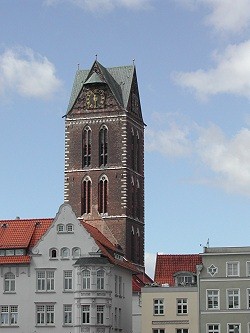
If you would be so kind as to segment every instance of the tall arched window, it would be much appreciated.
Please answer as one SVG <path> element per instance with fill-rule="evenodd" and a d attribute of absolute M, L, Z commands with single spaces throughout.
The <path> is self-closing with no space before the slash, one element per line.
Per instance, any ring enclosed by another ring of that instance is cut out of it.
<path fill-rule="evenodd" d="M 86 126 L 83 131 L 82 138 L 82 145 L 83 163 L 83 167 L 87 167 L 90 166 L 91 162 L 91 152 L 92 134 L 91 130 L 89 126 Z"/>
<path fill-rule="evenodd" d="M 82 214 L 86 214 L 91 212 L 91 191 L 92 185 L 91 180 L 89 176 L 88 176 L 84 178 L 82 182 Z"/>
<path fill-rule="evenodd" d="M 4 291 L 7 292 L 14 292 L 15 290 L 15 275 L 11 272 L 9 272 L 4 275 Z"/>
<path fill-rule="evenodd" d="M 140 187 L 138 179 L 137 181 L 136 196 L 136 216 L 139 220 L 140 219 L 141 211 L 140 203 L 141 199 L 140 192 Z"/>
<path fill-rule="evenodd" d="M 107 139 L 108 130 L 106 126 L 104 125 L 101 126 L 99 133 L 99 166 L 103 166 L 107 165 L 108 153 L 108 137 Z"/>
<path fill-rule="evenodd" d="M 134 261 L 135 261 L 135 249 L 136 251 L 135 246 L 135 235 L 134 228 L 132 225 L 131 232 L 131 260 Z"/>
<path fill-rule="evenodd" d="M 104 288 L 104 277 L 105 273 L 103 269 L 99 269 L 97 272 L 97 289 L 99 290 L 103 290 Z"/>
<path fill-rule="evenodd" d="M 99 213 L 107 213 L 107 208 L 108 190 L 108 180 L 107 176 L 103 175 L 100 179 L 99 181 L 98 190 L 98 209 Z"/>
<path fill-rule="evenodd" d="M 90 271 L 86 269 L 82 271 L 82 289 L 90 289 Z"/>
<path fill-rule="evenodd" d="M 139 134 L 138 131 L 135 139 L 136 141 L 136 145 L 135 160 L 135 169 L 138 173 L 139 172 L 140 166 L 140 143 Z"/>
<path fill-rule="evenodd" d="M 134 181 L 133 175 L 131 178 L 131 213 L 134 218 L 136 214 L 135 212 L 136 208 L 136 193 Z"/>

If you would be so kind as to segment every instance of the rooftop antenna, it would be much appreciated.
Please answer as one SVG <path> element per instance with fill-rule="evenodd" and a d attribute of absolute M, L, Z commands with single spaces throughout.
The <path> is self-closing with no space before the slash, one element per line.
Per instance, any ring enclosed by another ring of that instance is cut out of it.
<path fill-rule="evenodd" d="M 79 62 L 77 66 L 78 68 L 79 71 L 79 64 L 80 66 Z"/>
<path fill-rule="evenodd" d="M 208 238 L 205 246 L 202 244 L 199 245 L 202 247 L 204 247 L 209 248 L 210 244 L 209 238 Z"/>

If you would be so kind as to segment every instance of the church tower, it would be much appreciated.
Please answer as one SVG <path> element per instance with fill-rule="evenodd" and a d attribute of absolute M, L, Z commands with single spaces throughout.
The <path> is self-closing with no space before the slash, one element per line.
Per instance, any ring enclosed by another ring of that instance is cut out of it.
<path fill-rule="evenodd" d="M 96 224 L 99 230 L 103 230 L 104 226 L 109 229 L 114 237 L 113 241 L 121 246 L 128 259 L 140 265 L 144 266 L 144 124 L 142 116 L 135 65 L 109 68 L 104 67 L 96 60 L 90 70 L 77 70 L 73 86 L 65 121 L 65 201 L 70 204 L 77 217 L 82 217 L 87 223 Z"/>

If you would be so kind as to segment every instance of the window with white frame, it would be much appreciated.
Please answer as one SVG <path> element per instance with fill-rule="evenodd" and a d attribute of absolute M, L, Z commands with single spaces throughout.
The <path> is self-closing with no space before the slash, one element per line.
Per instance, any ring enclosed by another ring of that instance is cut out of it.
<path fill-rule="evenodd" d="M 15 292 L 15 275 L 11 272 L 7 272 L 4 276 L 4 292 Z"/>
<path fill-rule="evenodd" d="M 80 248 L 76 247 L 72 249 L 72 254 L 73 258 L 79 258 L 81 254 L 81 252 Z"/>
<path fill-rule="evenodd" d="M 250 276 L 250 261 L 248 262 L 246 262 L 246 275 L 249 276 Z"/>
<path fill-rule="evenodd" d="M 57 232 L 60 232 L 58 233 L 63 232 L 64 232 L 64 225 L 62 224 L 58 224 L 57 227 Z"/>
<path fill-rule="evenodd" d="M 239 262 L 227 262 L 227 276 L 230 277 L 239 276 Z"/>
<path fill-rule="evenodd" d="M 89 324 L 90 322 L 90 305 L 83 305 L 81 306 L 82 310 L 82 324 Z"/>
<path fill-rule="evenodd" d="M 247 294 L 247 308 L 250 309 L 250 289 L 248 289 L 246 290 Z"/>
<path fill-rule="evenodd" d="M 63 307 L 63 324 L 66 325 L 72 325 L 73 321 L 72 320 L 72 305 L 70 304 L 64 304 Z"/>
<path fill-rule="evenodd" d="M 42 325 L 40 326 L 54 325 L 55 323 L 55 309 L 54 304 L 37 304 L 36 307 L 36 323 L 38 326 Z"/>
<path fill-rule="evenodd" d="M 14 326 L 18 324 L 18 306 L 16 305 L 1 305 L 0 307 L 1 325 L 2 326 Z"/>
<path fill-rule="evenodd" d="M 207 329 L 206 333 L 220 333 L 220 325 L 218 324 L 207 324 Z"/>
<path fill-rule="evenodd" d="M 119 329 L 122 329 L 122 311 L 120 307 L 118 310 L 118 325 Z"/>
<path fill-rule="evenodd" d="M 189 330 L 185 328 L 180 328 L 176 330 L 176 333 L 189 333 Z"/>
<path fill-rule="evenodd" d="M 156 315 L 163 315 L 164 313 L 164 300 L 162 299 L 154 299 L 153 302 L 153 314 Z"/>
<path fill-rule="evenodd" d="M 182 299 L 177 299 L 177 314 L 180 315 L 184 315 L 188 313 L 188 300 L 185 298 L 180 298 Z"/>
<path fill-rule="evenodd" d="M 57 249 L 53 248 L 52 247 L 49 251 L 50 259 L 56 259 L 57 257 Z"/>
<path fill-rule="evenodd" d="M 119 276 L 115 275 L 115 296 L 118 296 L 118 277 Z"/>
<path fill-rule="evenodd" d="M 219 290 L 209 290 L 205 291 L 207 292 L 207 309 L 218 309 L 219 307 Z"/>
<path fill-rule="evenodd" d="M 105 309 L 104 305 L 97 305 L 97 324 L 104 324 L 104 309 Z"/>
<path fill-rule="evenodd" d="M 152 333 L 165 333 L 165 329 L 153 329 Z"/>
<path fill-rule="evenodd" d="M 99 269 L 97 272 L 97 289 L 99 290 L 103 290 L 104 288 L 105 276 L 104 278 L 105 274 L 105 273 L 103 269 Z"/>
<path fill-rule="evenodd" d="M 240 324 L 236 323 L 238 324 L 228 324 L 227 329 L 227 333 L 239 333 L 241 332 L 240 328 L 241 330 Z"/>
<path fill-rule="evenodd" d="M 62 259 L 68 259 L 70 255 L 70 251 L 69 248 L 65 247 L 61 249 L 61 255 Z"/>
<path fill-rule="evenodd" d="M 88 270 L 83 270 L 82 273 L 82 289 L 90 289 L 90 271 Z"/>
<path fill-rule="evenodd" d="M 239 289 L 229 289 L 231 290 L 227 290 L 228 309 L 238 309 L 240 308 L 239 303 L 240 305 L 240 300 Z"/>
<path fill-rule="evenodd" d="M 123 285 L 122 280 L 122 276 L 119 276 L 118 292 L 118 293 L 121 298 L 122 296 L 122 287 Z"/>
<path fill-rule="evenodd" d="M 64 280 L 63 283 L 64 291 L 72 291 L 73 289 L 73 281 L 72 270 L 66 270 L 63 272 L 63 276 Z"/>
<path fill-rule="evenodd" d="M 67 224 L 66 227 L 67 232 L 73 232 L 74 231 L 74 227 L 73 224 Z"/>
<path fill-rule="evenodd" d="M 55 289 L 55 272 L 52 270 L 39 270 L 36 272 L 37 282 L 37 291 L 40 292 L 53 292 Z"/>

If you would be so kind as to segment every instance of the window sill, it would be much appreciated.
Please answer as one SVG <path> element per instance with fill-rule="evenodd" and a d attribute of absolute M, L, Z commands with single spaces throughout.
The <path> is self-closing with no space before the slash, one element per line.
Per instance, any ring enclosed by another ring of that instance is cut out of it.
<path fill-rule="evenodd" d="M 63 290 L 63 293 L 73 293 L 75 291 L 71 290 Z"/>
<path fill-rule="evenodd" d="M 37 291 L 34 293 L 41 294 L 53 294 L 57 292 L 55 291 Z"/>
<path fill-rule="evenodd" d="M 4 291 L 3 294 L 9 294 L 7 295 L 12 294 L 16 294 L 16 291 Z"/>

